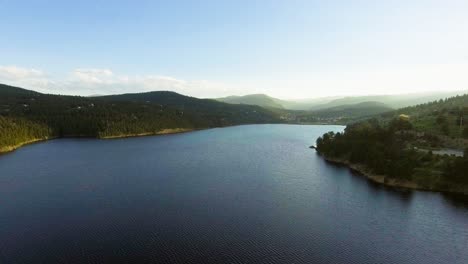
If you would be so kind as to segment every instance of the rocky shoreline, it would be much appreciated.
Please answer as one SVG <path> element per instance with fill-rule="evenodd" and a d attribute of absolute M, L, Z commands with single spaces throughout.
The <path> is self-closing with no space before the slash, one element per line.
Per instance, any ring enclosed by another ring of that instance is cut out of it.
<path fill-rule="evenodd" d="M 433 188 L 422 186 L 415 182 L 411 181 L 396 179 L 383 175 L 378 175 L 373 173 L 365 166 L 358 164 L 354 164 L 346 160 L 330 158 L 323 155 L 317 152 L 326 161 L 335 165 L 344 166 L 348 168 L 352 171 L 357 173 L 365 177 L 371 181 L 377 183 L 390 187 L 408 189 L 425 191 L 438 192 L 450 193 L 457 194 L 468 195 L 468 190 L 466 187 L 452 186 L 448 186 L 445 188 L 441 187 L 437 188 Z"/>

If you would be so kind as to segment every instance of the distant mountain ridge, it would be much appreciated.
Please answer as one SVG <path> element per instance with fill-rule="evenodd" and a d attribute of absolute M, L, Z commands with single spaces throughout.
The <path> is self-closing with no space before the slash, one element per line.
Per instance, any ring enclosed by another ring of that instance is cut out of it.
<path fill-rule="evenodd" d="M 392 108 L 397 109 L 426 103 L 442 99 L 450 98 L 459 95 L 467 94 L 468 90 L 466 91 L 452 91 L 446 92 L 424 93 L 405 94 L 391 95 L 379 95 L 363 96 L 345 97 L 333 100 L 327 103 L 314 106 L 311 110 L 328 108 L 348 104 L 354 104 L 371 101 L 380 102 Z"/>
<path fill-rule="evenodd" d="M 276 98 L 263 94 L 256 94 L 241 96 L 230 96 L 222 98 L 216 98 L 216 100 L 233 104 L 248 104 L 291 110 L 295 110 L 314 111 L 324 109 L 333 108 L 338 106 L 356 104 L 373 101 L 382 103 L 391 108 L 396 109 L 425 103 L 468 93 L 468 90 L 464 91 L 435 92 L 391 95 L 350 96 L 331 97 L 295 100 L 285 100 Z"/>
<path fill-rule="evenodd" d="M 342 117 L 346 118 L 361 117 L 367 117 L 391 111 L 395 110 L 394 109 L 383 103 L 375 101 L 365 101 L 367 102 L 362 102 L 354 104 L 345 104 L 328 108 L 316 110 L 317 111 L 312 111 L 313 114 L 322 117 Z"/>
<path fill-rule="evenodd" d="M 282 100 L 274 98 L 264 94 L 249 94 L 251 95 L 239 96 L 230 96 L 222 98 L 216 98 L 215 100 L 231 104 L 239 104 L 256 105 L 269 108 L 277 108 L 282 109 L 284 108 Z"/>

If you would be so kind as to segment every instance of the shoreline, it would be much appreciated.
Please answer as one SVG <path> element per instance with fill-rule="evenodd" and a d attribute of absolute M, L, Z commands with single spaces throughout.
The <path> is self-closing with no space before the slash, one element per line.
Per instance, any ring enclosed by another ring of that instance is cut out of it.
<path fill-rule="evenodd" d="M 38 139 L 34 139 L 19 143 L 19 144 L 7 146 L 0 148 L 0 155 L 7 154 L 16 150 L 24 146 L 32 144 L 59 138 L 87 138 L 100 139 L 105 140 L 136 137 L 151 136 L 166 135 L 173 134 L 177 134 L 191 132 L 200 130 L 204 130 L 202 129 L 194 129 L 178 128 L 173 129 L 162 129 L 161 131 L 135 134 L 125 134 L 110 136 L 103 137 L 99 137 L 79 135 L 72 135 L 60 137 L 49 137 Z M 205 130 L 209 128 L 204 128 Z"/>
<path fill-rule="evenodd" d="M 411 181 L 396 179 L 392 179 L 385 175 L 378 175 L 370 172 L 367 167 L 359 164 L 354 164 L 346 160 L 330 158 L 325 156 L 318 152 L 317 152 L 326 162 L 331 163 L 335 165 L 347 167 L 351 171 L 358 174 L 363 177 L 375 183 L 381 184 L 388 187 L 415 190 L 433 192 L 446 193 L 464 195 L 468 195 L 468 190 L 463 188 L 435 188 L 425 187 L 420 185 L 415 182 Z"/>
<path fill-rule="evenodd" d="M 94 136 L 78 135 L 70 135 L 59 137 L 50 137 L 39 139 L 35 139 L 31 140 L 12 146 L 7 146 L 0 148 L 0 155 L 2 155 L 15 151 L 23 146 L 53 139 L 62 138 L 86 138 L 101 139 L 105 140 L 126 138 L 137 137 L 151 136 L 166 135 L 184 133 L 197 131 L 217 128 L 238 126 L 251 125 L 279 124 L 285 124 L 283 123 L 260 123 L 258 124 L 244 124 L 225 126 L 217 127 L 195 128 L 169 128 L 163 129 L 157 132 L 150 132 L 134 134 L 123 134 L 110 136 L 98 137 Z M 308 124 L 303 124 L 300 123 L 296 124 L 286 124 L 289 125 L 310 125 Z"/>
<path fill-rule="evenodd" d="M 200 130 L 204 130 L 203 129 L 199 129 L 179 128 L 175 128 L 173 129 L 164 129 L 160 131 L 156 132 L 149 132 L 134 134 L 124 134 L 108 136 L 101 137 L 97 137 L 97 139 L 114 139 L 125 138 L 136 137 L 153 136 L 162 135 L 177 134 L 191 132 Z"/>
<path fill-rule="evenodd" d="M 47 138 L 34 139 L 19 143 L 20 144 L 6 146 L 1 148 L 0 151 L 0 155 L 10 153 L 8 152 L 12 152 L 24 146 L 32 144 L 37 143 L 44 141 L 51 140 L 56 138 L 58 137 L 45 137 Z"/>

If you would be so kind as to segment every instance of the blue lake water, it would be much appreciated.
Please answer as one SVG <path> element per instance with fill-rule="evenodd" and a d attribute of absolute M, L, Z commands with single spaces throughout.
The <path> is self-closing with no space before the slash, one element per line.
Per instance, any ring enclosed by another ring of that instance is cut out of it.
<path fill-rule="evenodd" d="M 308 147 L 324 132 L 343 130 L 337 126 L 250 125 L 200 131 L 174 135 L 108 140 L 80 139 L 60 139 L 26 146 L 12 153 L 0 156 L 0 263 L 289 263 L 468 263 L 468 206 L 462 201 L 436 193 L 413 191 L 401 191 L 376 185 L 342 167 L 331 166 Z"/>

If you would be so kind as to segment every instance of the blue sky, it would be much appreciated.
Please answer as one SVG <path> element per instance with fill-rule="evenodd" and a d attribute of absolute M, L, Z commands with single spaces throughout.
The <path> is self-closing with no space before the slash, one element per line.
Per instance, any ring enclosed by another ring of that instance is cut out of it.
<path fill-rule="evenodd" d="M 298 98 L 339 95 L 379 94 L 468 89 L 468 4 L 467 0 L 353 1 L 316 1 L 310 0 L 242 1 L 43 1 L 0 0 L 0 82 L 7 83 L 46 92 L 83 95 L 149 91 L 154 90 L 173 90 L 193 96 L 212 97 L 235 94 L 264 93 L 284 98 Z"/>

